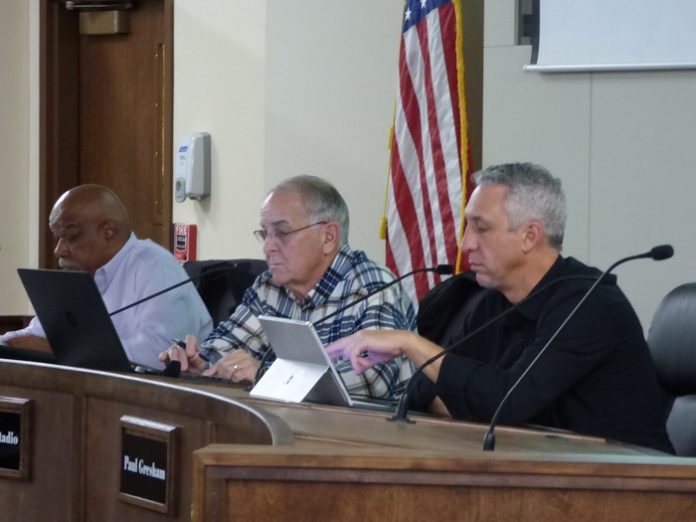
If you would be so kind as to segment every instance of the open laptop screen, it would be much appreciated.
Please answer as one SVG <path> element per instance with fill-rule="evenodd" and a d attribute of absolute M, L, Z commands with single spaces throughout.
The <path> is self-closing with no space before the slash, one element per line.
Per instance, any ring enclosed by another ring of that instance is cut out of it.
<path fill-rule="evenodd" d="M 59 364 L 98 370 L 121 372 L 131 372 L 132 368 L 100 294 L 91 275 L 84 272 L 19 268 L 18 273 L 44 330 L 49 343 Z"/>

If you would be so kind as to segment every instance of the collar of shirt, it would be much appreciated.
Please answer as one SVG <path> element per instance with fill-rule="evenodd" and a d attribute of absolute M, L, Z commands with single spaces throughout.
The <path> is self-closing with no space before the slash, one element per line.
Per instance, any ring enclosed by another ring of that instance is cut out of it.
<path fill-rule="evenodd" d="M 509 328 L 516 327 L 523 321 L 534 321 L 538 319 L 546 303 L 550 297 L 551 293 L 555 290 L 554 285 L 545 290 L 541 290 L 545 286 L 562 275 L 567 261 L 559 255 L 555 262 L 547 272 L 531 291 L 529 295 L 539 292 L 537 295 L 519 305 L 519 307 L 502 320 L 502 324 Z M 514 306 L 508 303 L 507 308 Z M 507 301 L 501 294 L 502 298 Z"/>
<path fill-rule="evenodd" d="M 549 299 L 560 292 L 567 296 L 573 293 L 584 294 L 601 274 L 598 269 L 584 265 L 572 257 L 564 258 L 560 254 L 557 260 L 530 293 L 540 292 L 518 308 L 517 312 L 525 318 L 531 320 L 537 320 L 541 314 Z M 616 278 L 613 274 L 609 274 L 602 280 L 602 285 L 616 285 Z M 554 284 L 554 280 L 562 280 L 567 277 L 568 279 L 558 284 Z"/>
<path fill-rule="evenodd" d="M 129 251 L 135 246 L 137 239 L 134 233 L 131 233 L 130 237 L 121 249 L 105 264 L 96 270 L 94 277 L 95 282 L 101 294 L 104 294 L 113 280 L 124 260 L 127 256 Z"/>

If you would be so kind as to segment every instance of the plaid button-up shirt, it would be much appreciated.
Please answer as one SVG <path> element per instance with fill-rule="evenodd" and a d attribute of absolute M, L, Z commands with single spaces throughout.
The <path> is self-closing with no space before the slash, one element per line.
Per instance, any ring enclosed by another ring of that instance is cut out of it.
<path fill-rule="evenodd" d="M 284 287 L 272 283 L 270 271 L 263 272 L 246 292 L 242 301 L 227 321 L 222 321 L 200 346 L 204 353 L 213 363 L 232 350 L 242 348 L 260 360 L 270 347 L 257 318 L 260 314 L 314 322 L 395 279 L 392 272 L 368 259 L 364 252 L 352 250 L 345 244 L 338 253 L 332 264 L 315 287 L 304 299 L 300 300 Z M 400 285 L 396 284 L 347 309 L 316 327 L 319 337 L 324 345 L 363 329 L 415 329 L 415 313 L 412 303 Z M 387 363 L 377 365 L 358 377 L 347 359 L 339 359 L 335 364 L 351 395 L 356 398 L 396 399 L 413 371 L 411 364 L 404 356 Z"/>

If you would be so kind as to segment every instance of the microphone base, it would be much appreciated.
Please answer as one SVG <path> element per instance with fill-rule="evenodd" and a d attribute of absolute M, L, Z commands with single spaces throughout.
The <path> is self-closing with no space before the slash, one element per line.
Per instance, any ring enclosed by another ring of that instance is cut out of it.
<path fill-rule="evenodd" d="M 494 451 L 495 449 L 495 445 L 496 441 L 495 438 L 495 434 L 492 432 L 487 432 L 484 438 L 482 449 L 484 451 Z"/>
<path fill-rule="evenodd" d="M 162 376 L 178 378 L 181 374 L 181 366 L 179 361 L 170 361 L 166 364 L 165 368 L 161 373 Z"/>
<path fill-rule="evenodd" d="M 408 416 L 398 415 L 396 414 L 391 417 L 387 419 L 385 419 L 389 422 L 399 422 L 409 424 L 414 424 L 417 422 L 413 420 L 411 420 Z"/>
<path fill-rule="evenodd" d="M 405 390 L 401 396 L 392 416 L 387 420 L 390 422 L 402 422 L 410 424 L 415 424 L 415 421 L 410 420 L 408 417 L 408 390 Z"/>

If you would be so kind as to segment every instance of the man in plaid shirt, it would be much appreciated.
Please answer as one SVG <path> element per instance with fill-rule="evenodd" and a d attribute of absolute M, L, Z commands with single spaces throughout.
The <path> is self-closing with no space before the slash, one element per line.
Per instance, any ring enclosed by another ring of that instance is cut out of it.
<path fill-rule="evenodd" d="M 262 314 L 315 322 L 394 280 L 394 275 L 387 269 L 369 260 L 363 252 L 352 250 L 347 243 L 349 224 L 348 210 L 344 200 L 332 185 L 319 178 L 308 176 L 297 176 L 280 183 L 269 193 L 261 208 L 261 228 L 253 233 L 262 243 L 269 269 L 258 277 L 228 320 L 220 323 L 198 348 L 195 338 L 188 336 L 185 349 L 173 345 L 161 358 L 181 361 L 183 370 L 203 371 L 204 375 L 223 377 L 235 382 L 252 381 L 269 346 L 257 317 Z M 317 326 L 318 334 L 324 345 L 362 329 L 415 329 L 415 314 L 412 304 L 400 285 L 396 284 L 347 309 Z M 361 375 L 356 375 L 347 359 L 337 360 L 335 366 L 342 376 L 351 395 L 357 398 L 393 399 L 399 395 L 412 372 L 412 365 L 403 357 L 374 367 Z"/>

